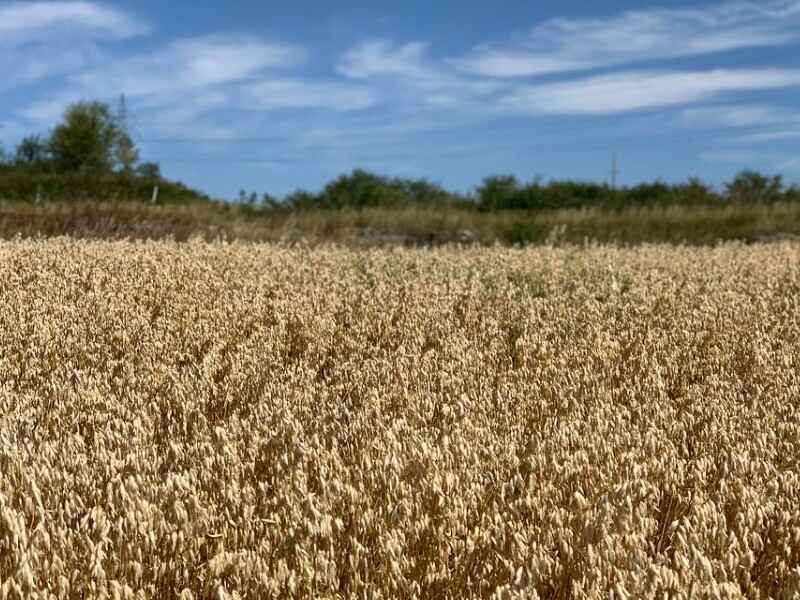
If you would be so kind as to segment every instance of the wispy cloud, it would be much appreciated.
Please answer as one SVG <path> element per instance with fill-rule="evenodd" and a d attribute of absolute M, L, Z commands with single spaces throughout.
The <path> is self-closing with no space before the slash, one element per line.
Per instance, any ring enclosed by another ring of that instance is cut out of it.
<path fill-rule="evenodd" d="M 123 39 L 146 33 L 150 28 L 144 21 L 120 10 L 92 2 L 74 1 L 50 1 L 48 2 L 12 2 L 0 7 L 0 38 L 3 44 L 19 43 L 46 39 L 50 34 L 57 33 L 60 37 L 65 35 L 76 38 L 89 36 L 95 39 Z"/>
<path fill-rule="evenodd" d="M 305 54 L 303 50 L 291 45 L 269 43 L 252 36 L 236 35 L 210 35 L 179 40 L 147 54 L 133 56 L 108 63 L 80 74 L 71 79 L 72 84 L 90 92 L 97 93 L 104 89 L 113 89 L 134 96 L 166 95 L 187 92 L 260 77 L 269 69 L 284 68 L 296 65 L 302 61 Z"/>
<path fill-rule="evenodd" d="M 756 2 L 734 0 L 708 8 L 686 9 L 652 9 L 632 11 L 603 19 L 553 19 L 536 26 L 525 36 L 514 42 L 479 46 L 466 56 L 455 59 L 451 62 L 465 72 L 494 77 L 520 77 L 597 68 L 630 63 L 713 53 L 743 48 L 783 45 L 800 38 L 800 4 L 797 0 Z"/>
<path fill-rule="evenodd" d="M 744 105 L 713 105 L 683 110 L 678 116 L 678 122 L 687 127 L 704 129 L 709 128 L 719 128 L 737 130 L 744 133 L 731 137 L 726 141 L 738 144 L 758 144 L 787 141 L 800 139 L 800 112 L 782 106 L 770 105 Z"/>
<path fill-rule="evenodd" d="M 775 89 L 800 86 L 800 70 L 782 69 L 720 69 L 707 71 L 631 71 L 585 78 L 550 84 L 519 86 L 500 102 L 505 109 L 531 114 L 571 114 L 598 115 L 685 104 L 713 99 L 729 92 Z"/>
<path fill-rule="evenodd" d="M 232 124 L 224 127 L 202 120 L 218 111 L 264 111 L 288 108 L 304 109 L 357 110 L 371 106 L 375 101 L 373 94 L 363 85 L 340 80 L 323 80 L 286 75 L 302 67 L 307 59 L 307 51 L 297 45 L 271 42 L 252 35 L 230 34 L 215 34 L 177 40 L 147 52 L 114 59 L 108 58 L 65 78 L 59 89 L 20 110 L 20 114 L 34 123 L 44 125 L 56 121 L 69 103 L 88 98 L 109 98 L 124 93 L 134 109 L 148 121 L 150 129 L 161 135 L 177 135 L 188 130 L 205 138 L 223 139 L 241 132 L 240 123 L 252 123 L 253 119 L 244 115 L 234 118 Z"/>
<path fill-rule="evenodd" d="M 703 162 L 736 165 L 738 169 L 748 169 L 755 168 L 776 173 L 795 173 L 800 171 L 800 158 L 782 153 L 747 150 L 713 150 L 699 153 L 698 158 Z"/>
<path fill-rule="evenodd" d="M 696 108 L 686 109 L 679 114 L 679 121 L 685 125 L 695 127 L 748 127 L 779 124 L 797 120 L 798 116 L 790 113 L 783 108 L 767 105 L 713 105 Z"/>
<path fill-rule="evenodd" d="M 150 30 L 149 25 L 140 19 L 116 9 L 88 2 L 12 2 L 0 6 L 0 70 L 3 74 L 0 84 L 0 90 L 31 84 L 51 77 L 77 72 L 90 66 L 103 54 L 98 45 L 102 42 L 114 42 L 145 34 Z"/>
<path fill-rule="evenodd" d="M 348 77 L 362 79 L 377 77 L 397 77 L 421 79 L 436 79 L 437 74 L 435 70 L 425 64 L 425 54 L 427 45 L 419 42 L 413 42 L 401 45 L 396 45 L 388 40 L 370 40 L 346 51 L 343 55 L 337 67 L 338 71 Z"/>
<path fill-rule="evenodd" d="M 759 162 L 763 159 L 763 155 L 750 151 L 737 151 L 726 150 L 722 151 L 711 151 L 701 152 L 698 156 L 699 159 L 706 162 L 743 164 Z"/>
<path fill-rule="evenodd" d="M 367 108 L 375 104 L 378 100 L 369 88 L 333 81 L 310 81 L 298 79 L 270 79 L 244 87 L 248 107 L 265 109 L 274 108 L 326 108 L 339 111 L 344 110 L 355 110 Z"/>
<path fill-rule="evenodd" d="M 795 140 L 800 139 L 800 118 L 793 129 L 783 129 L 775 131 L 768 131 L 743 135 L 732 139 L 733 142 L 745 144 L 757 144 L 779 142 Z"/>
<path fill-rule="evenodd" d="M 464 76 L 445 63 L 433 61 L 428 55 L 428 46 L 420 42 L 397 44 L 389 40 L 369 40 L 346 51 L 337 65 L 337 71 L 348 78 L 369 82 L 387 98 L 402 99 L 411 106 L 426 106 L 432 108 L 467 108 L 471 103 L 487 97 L 502 87 L 496 82 Z"/>

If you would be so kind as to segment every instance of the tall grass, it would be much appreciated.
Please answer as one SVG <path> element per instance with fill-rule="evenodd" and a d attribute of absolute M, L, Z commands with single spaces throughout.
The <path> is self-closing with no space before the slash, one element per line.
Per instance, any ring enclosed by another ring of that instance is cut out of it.
<path fill-rule="evenodd" d="M 758 241 L 800 234 L 800 202 L 781 202 L 770 204 L 732 204 L 721 206 L 687 206 L 639 207 L 613 211 L 596 208 L 533 212 L 511 211 L 484 213 L 462 208 L 418 206 L 330 210 L 280 211 L 217 203 L 157 206 L 141 203 L 85 202 L 67 203 L 0 203 L 0 238 L 64 235 L 96 239 L 157 239 L 170 237 L 180 241 L 195 237 L 209 240 L 221 237 L 246 241 L 303 241 L 313 244 L 332 242 L 354 246 L 411 245 L 438 245 L 457 242 L 485 244 L 581 243 L 588 241 L 623 244 L 662 242 L 702 245 L 728 240 Z"/>

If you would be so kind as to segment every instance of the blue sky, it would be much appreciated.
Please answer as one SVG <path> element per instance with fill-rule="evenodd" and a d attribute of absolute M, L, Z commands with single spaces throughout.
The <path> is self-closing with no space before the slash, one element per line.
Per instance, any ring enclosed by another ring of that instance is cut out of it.
<path fill-rule="evenodd" d="M 659 178 L 675 182 L 695 175 L 717 185 L 745 167 L 784 175 L 790 181 L 800 181 L 800 0 L 656 1 L 652 2 L 563 0 L 557 2 L 448 0 L 391 2 L 296 0 L 281 3 L 250 0 L 232 2 L 139 0 L 114 2 L 0 2 L 0 140 L 8 150 L 26 133 L 48 133 L 71 101 L 96 98 L 113 104 L 125 93 L 133 136 L 145 159 L 161 162 L 163 173 L 223 198 L 233 198 L 241 188 L 282 195 L 298 188 L 315 190 L 336 176 L 357 167 L 393 176 L 426 178 L 462 192 L 470 190 L 486 175 L 511 173 L 521 178 L 608 180 L 613 152 L 618 156 L 623 185 Z"/>

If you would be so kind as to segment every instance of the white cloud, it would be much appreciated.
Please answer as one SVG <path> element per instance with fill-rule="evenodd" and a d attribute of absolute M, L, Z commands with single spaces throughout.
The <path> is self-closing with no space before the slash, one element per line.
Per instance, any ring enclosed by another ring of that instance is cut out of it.
<path fill-rule="evenodd" d="M 218 34 L 178 40 L 149 52 L 116 59 L 107 57 L 94 66 L 69 76 L 48 95 L 19 109 L 18 113 L 40 129 L 49 127 L 60 118 L 67 105 L 82 99 L 112 100 L 124 92 L 134 115 L 146 121 L 147 136 L 190 136 L 219 140 L 252 134 L 252 127 L 263 126 L 263 112 L 271 110 L 289 108 L 345 111 L 362 109 L 374 104 L 377 99 L 367 86 L 340 80 L 322 80 L 289 76 L 282 72 L 301 66 L 307 56 L 305 50 L 295 45 L 275 43 L 250 35 Z M 221 124 L 212 116 L 218 111 L 228 112 L 232 115 Z"/>
<path fill-rule="evenodd" d="M 778 166 L 780 171 L 786 171 L 795 172 L 800 171 L 800 157 L 796 157 L 783 160 Z"/>
<path fill-rule="evenodd" d="M 59 92 L 50 94 L 44 99 L 27 104 L 22 108 L 18 110 L 18 114 L 27 120 L 39 126 L 48 127 L 57 121 L 61 116 L 68 105 L 72 103 L 77 102 L 86 98 L 79 91 L 73 90 L 63 90 Z"/>
<path fill-rule="evenodd" d="M 783 153 L 768 152 L 749 150 L 714 150 L 700 153 L 697 157 L 702 161 L 714 163 L 723 163 L 735 165 L 740 169 L 745 168 L 754 168 L 778 173 L 795 172 L 800 168 L 800 158 L 789 156 Z"/>
<path fill-rule="evenodd" d="M 176 42 L 160 57 L 162 66 L 167 64 L 179 67 L 177 75 L 187 82 L 193 82 L 199 85 L 223 83 L 252 77 L 267 68 L 294 66 L 302 61 L 305 55 L 304 51 L 295 46 L 269 43 L 247 36 L 208 36 Z"/>
<path fill-rule="evenodd" d="M 367 108 L 377 103 L 377 98 L 368 88 L 361 86 L 354 86 L 339 82 L 317 81 L 310 81 L 295 79 L 272 79 L 246 86 L 245 91 L 253 107 L 266 108 L 326 108 L 336 110 L 355 110 Z"/>
<path fill-rule="evenodd" d="M 303 60 L 303 50 L 293 46 L 268 43 L 251 36 L 215 35 L 179 40 L 149 54 L 140 55 L 109 63 L 76 76 L 71 80 L 75 85 L 95 93 L 110 89 L 125 93 L 131 96 L 159 95 L 185 92 L 262 76 L 267 69 L 293 66 Z"/>
<path fill-rule="evenodd" d="M 608 114 L 711 100 L 728 92 L 774 89 L 800 86 L 800 70 L 780 69 L 739 69 L 729 70 L 719 70 L 678 72 L 672 71 L 631 71 L 548 84 L 519 86 L 501 101 L 501 106 L 508 110 L 531 114 Z"/>
<path fill-rule="evenodd" d="M 389 40 L 371 40 L 355 46 L 344 53 L 337 66 L 337 71 L 345 77 L 371 83 L 382 97 L 397 104 L 422 109 L 470 110 L 476 108 L 476 102 L 484 106 L 486 98 L 502 87 L 498 82 L 464 76 L 445 63 L 437 63 L 428 57 L 428 45 L 418 42 L 396 44 Z"/>
<path fill-rule="evenodd" d="M 800 119 L 795 120 L 795 128 L 791 129 L 785 129 L 748 134 L 734 138 L 731 141 L 744 144 L 756 144 L 776 142 L 791 140 L 800 139 Z"/>
<path fill-rule="evenodd" d="M 45 41 L 52 36 L 75 38 L 89 36 L 95 39 L 123 39 L 146 33 L 150 29 L 143 21 L 122 11 L 92 2 L 78 1 L 51 1 L 47 2 L 13 2 L 0 7 L 0 39 L 4 45 L 41 40 Z"/>
<path fill-rule="evenodd" d="M 682 111 L 678 117 L 679 122 L 685 126 L 695 128 L 722 128 L 757 129 L 752 132 L 730 138 L 726 141 L 737 144 L 760 144 L 800 139 L 800 112 L 792 111 L 782 106 L 760 105 L 729 105 L 717 106 L 711 105 Z"/>
<path fill-rule="evenodd" d="M 102 54 L 97 43 L 118 41 L 147 33 L 150 27 L 139 19 L 119 10 L 88 2 L 13 2 L 0 6 L 0 70 L 3 74 L 0 84 L 0 90 L 15 88 L 52 77 L 80 71 L 95 63 Z"/>
<path fill-rule="evenodd" d="M 761 46 L 778 46 L 800 38 L 800 1 L 756 2 L 733 0 L 708 8 L 686 9 L 652 9 L 632 11 L 604 19 L 553 19 L 538 25 L 519 41 L 504 44 L 479 46 L 466 56 L 453 60 L 453 64 L 466 72 L 493 77 L 519 77 L 595 68 L 650 60 L 667 59 Z"/>
<path fill-rule="evenodd" d="M 337 68 L 338 71 L 348 77 L 363 79 L 374 77 L 382 77 L 395 76 L 417 78 L 424 78 L 435 76 L 434 72 L 424 64 L 424 56 L 426 49 L 426 44 L 414 42 L 398 46 L 387 40 L 372 40 L 363 43 L 345 52 Z"/>
<path fill-rule="evenodd" d="M 104 98 L 122 93 L 138 105 L 147 109 L 161 109 L 173 115 L 189 115 L 188 119 L 223 105 L 233 97 L 225 94 L 228 86 L 267 77 L 272 69 L 290 67 L 304 60 L 304 51 L 294 46 L 268 43 L 251 36 L 227 35 L 213 35 L 178 40 L 147 54 L 135 55 L 115 60 L 109 58 L 99 64 L 68 77 L 65 86 L 58 92 L 25 108 L 21 113 L 28 119 L 39 122 L 52 122 L 60 116 L 67 104 L 83 98 Z"/>
<path fill-rule="evenodd" d="M 690 126 L 709 127 L 747 127 L 777 124 L 800 120 L 800 115 L 792 115 L 782 108 L 768 105 L 726 105 L 722 106 L 707 106 L 683 110 L 678 117 L 683 124 Z"/>
<path fill-rule="evenodd" d="M 100 53 L 92 43 L 72 45 L 62 44 L 57 45 L 33 44 L 20 48 L 9 48 L 3 49 L 0 42 L 0 73 L 4 74 L 0 81 L 0 91 L 11 89 L 63 74 L 78 71 L 95 61 Z"/>
<path fill-rule="evenodd" d="M 751 151 L 707 151 L 699 154 L 698 158 L 703 161 L 708 162 L 742 164 L 761 162 L 764 158 L 764 156 Z"/>

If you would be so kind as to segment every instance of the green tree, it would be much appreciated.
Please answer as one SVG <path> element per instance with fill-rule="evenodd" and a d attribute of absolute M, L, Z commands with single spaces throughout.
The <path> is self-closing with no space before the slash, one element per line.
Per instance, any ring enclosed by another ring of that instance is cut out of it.
<path fill-rule="evenodd" d="M 159 179 L 162 177 L 159 163 L 149 162 L 145 162 L 136 167 L 135 174 L 139 176 L 144 178 L 155 179 Z"/>
<path fill-rule="evenodd" d="M 139 152 L 128 133 L 121 129 L 117 131 L 114 149 L 114 158 L 120 170 L 124 173 L 129 174 L 133 173 L 136 165 L 139 159 Z"/>
<path fill-rule="evenodd" d="M 781 199 L 784 189 L 781 175 L 766 176 L 754 171 L 742 171 L 736 175 L 734 181 L 725 185 L 725 194 L 728 200 L 735 202 L 755 202 L 760 203 L 773 202 Z"/>
<path fill-rule="evenodd" d="M 370 206 L 376 206 L 399 205 L 408 199 L 399 186 L 384 177 L 356 168 L 348 175 L 343 175 L 326 185 L 321 194 L 321 205 L 326 208 L 362 208 Z"/>
<path fill-rule="evenodd" d="M 520 194 L 520 185 L 516 178 L 512 175 L 499 175 L 484 178 L 481 185 L 477 189 L 479 207 L 484 210 L 491 210 L 513 208 L 513 204 Z"/>
<path fill-rule="evenodd" d="M 58 125 L 51 136 L 50 145 L 54 163 L 61 172 L 111 172 L 115 167 L 130 168 L 138 157 L 138 153 L 129 137 L 119 126 L 108 105 L 100 102 L 79 102 L 68 107 L 64 115 L 62 123 Z"/>
<path fill-rule="evenodd" d="M 37 134 L 23 138 L 17 146 L 14 159 L 14 164 L 19 167 L 28 168 L 35 168 L 40 167 L 52 160 L 48 141 Z"/>

